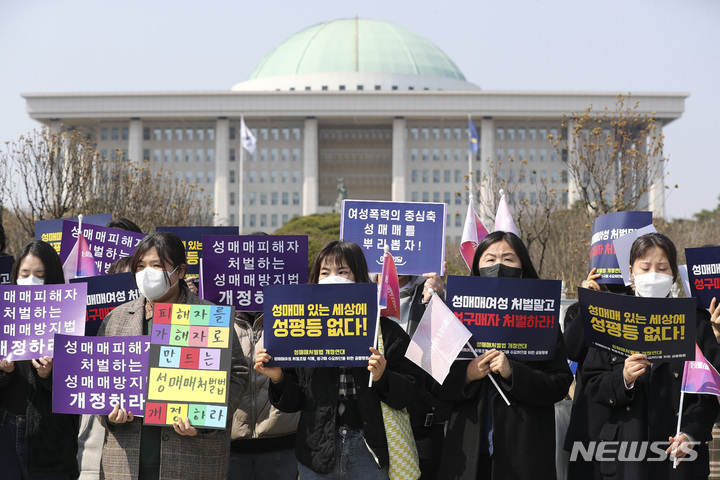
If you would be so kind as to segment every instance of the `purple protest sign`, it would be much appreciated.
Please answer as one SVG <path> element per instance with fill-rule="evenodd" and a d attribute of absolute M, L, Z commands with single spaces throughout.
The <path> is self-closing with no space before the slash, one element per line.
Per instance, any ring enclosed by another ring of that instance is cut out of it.
<path fill-rule="evenodd" d="M 69 283 L 84 283 L 88 284 L 87 297 L 87 311 L 85 335 L 90 336 L 95 336 L 103 320 L 113 309 L 122 304 L 137 298 L 139 294 L 133 274 L 127 272 L 115 274 L 71 279 Z"/>
<path fill-rule="evenodd" d="M 53 363 L 53 412 L 65 414 L 98 414 L 107 415 L 116 404 L 137 416 L 143 416 L 145 400 L 144 394 L 147 378 L 150 342 L 148 336 L 112 337 L 79 337 L 63 335 L 55 335 L 55 343 L 59 346 Z"/>
<path fill-rule="evenodd" d="M 5 285 L 10 283 L 10 277 L 12 269 L 14 262 L 14 258 L 8 255 L 6 256 L 0 256 L 0 285 Z"/>
<path fill-rule="evenodd" d="M 72 218 L 62 219 L 41 220 L 35 222 L 35 240 L 41 240 L 49 244 L 60 254 L 63 224 L 63 220 L 69 220 L 77 222 L 77 216 Z M 111 213 L 106 213 L 102 214 L 83 216 L 83 224 L 105 225 L 111 221 Z"/>
<path fill-rule="evenodd" d="M 597 281 L 598 283 L 615 284 L 623 284 L 622 270 L 627 270 L 627 265 L 619 266 L 613 242 L 622 236 L 641 228 L 652 224 L 652 212 L 624 211 L 622 212 L 612 212 L 596 218 L 593 224 L 593 231 L 590 254 L 589 271 L 596 267 L 598 274 L 602 275 Z"/>
<path fill-rule="evenodd" d="M 2 330 L 0 334 L 0 359 L 7 357 L 10 360 L 28 360 L 45 356 L 54 357 L 54 337 L 55 333 L 77 336 L 84 336 L 85 326 L 87 291 L 87 283 L 68 285 L 14 286 L 0 286 L 0 296 L 2 300 Z"/>
<path fill-rule="evenodd" d="M 705 308 L 710 308 L 713 299 L 720 299 L 720 247 L 712 246 L 713 247 L 686 248 L 685 252 L 687 263 L 688 281 L 693 296 L 698 298 L 700 303 Z"/>
<path fill-rule="evenodd" d="M 203 257 L 202 276 L 203 298 L 217 304 L 235 306 L 238 311 L 263 311 L 263 287 L 270 285 L 294 285 L 307 283 L 308 273 L 308 237 L 299 235 L 285 236 L 263 236 L 203 236 Z"/>
<path fill-rule="evenodd" d="M 446 203 L 390 202 L 355 200 L 343 200 L 340 239 L 356 243 L 362 247 L 370 273 L 378 273 L 382 271 L 385 244 L 389 247 L 396 266 L 398 275 L 420 275 L 431 272 L 443 274 L 445 249 Z"/>
<path fill-rule="evenodd" d="M 137 246 L 146 235 L 139 233 L 118 229 L 99 226 L 83 223 L 83 233 L 93 256 L 99 273 L 106 274 L 111 265 L 120 258 L 133 255 Z M 60 255 L 61 261 L 64 263 L 78 238 L 78 222 L 64 220 L 63 225 Z"/>
<path fill-rule="evenodd" d="M 168 232 L 176 234 L 182 241 L 186 251 L 187 266 L 186 271 L 186 275 L 197 276 L 200 272 L 200 263 L 202 256 L 202 237 L 212 235 L 239 235 L 239 228 L 236 226 L 204 226 L 200 227 L 156 227 L 156 231 L 161 232 Z"/>

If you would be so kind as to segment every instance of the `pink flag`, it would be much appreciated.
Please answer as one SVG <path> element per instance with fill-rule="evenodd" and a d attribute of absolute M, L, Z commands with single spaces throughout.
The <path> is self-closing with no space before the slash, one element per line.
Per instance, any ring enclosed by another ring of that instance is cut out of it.
<path fill-rule="evenodd" d="M 476 248 L 485 236 L 489 233 L 483 223 L 475 212 L 473 203 L 471 196 L 469 202 L 461 240 L 460 251 L 463 258 L 467 264 L 468 268 L 472 269 L 472 262 Z"/>
<path fill-rule="evenodd" d="M 696 345 L 696 350 L 695 361 L 686 361 L 684 367 L 683 379 L 681 391 L 689 393 L 710 394 L 720 397 L 720 375 L 714 367 L 705 358 L 700 348 Z M 720 398 L 717 399 L 720 403 Z"/>
<path fill-rule="evenodd" d="M 496 214 L 494 231 L 500 231 L 511 232 L 519 236 L 517 229 L 514 222 L 504 193 L 501 190 L 501 196 Z"/>
<path fill-rule="evenodd" d="M 66 260 L 63 266 L 63 270 L 66 282 L 74 278 L 82 277 L 97 276 L 98 272 L 95 260 L 89 248 L 89 246 L 82 232 L 79 232 L 77 240 Z"/>
<path fill-rule="evenodd" d="M 450 367 L 472 334 L 437 295 L 433 295 L 406 351 L 406 357 L 415 363 L 428 373 L 442 385 L 449 372 Z"/>
<path fill-rule="evenodd" d="M 380 313 L 383 316 L 390 317 L 394 317 L 399 320 L 400 318 L 400 305 L 399 284 L 397 272 L 392 255 L 386 251 L 384 258 L 380 288 L 379 306 L 383 308 Z"/>

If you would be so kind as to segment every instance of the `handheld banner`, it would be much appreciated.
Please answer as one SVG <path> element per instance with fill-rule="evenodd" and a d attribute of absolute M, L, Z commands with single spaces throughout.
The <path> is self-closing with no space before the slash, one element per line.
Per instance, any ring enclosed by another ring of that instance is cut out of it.
<path fill-rule="evenodd" d="M 95 336 L 103 320 L 115 307 L 139 297 L 139 293 L 132 273 L 120 273 L 117 274 L 71 279 L 69 284 L 83 283 L 87 284 L 87 298 L 85 332 L 85 336 Z"/>
<path fill-rule="evenodd" d="M 605 214 L 595 219 L 593 226 L 593 233 L 591 242 L 589 271 L 597 267 L 597 273 L 602 275 L 597 281 L 598 283 L 613 284 L 623 284 L 622 268 L 627 269 L 627 265 L 620 266 L 615 251 L 613 241 L 624 235 L 646 226 L 652 224 L 652 212 L 626 211 L 628 212 L 614 212 Z"/>
<path fill-rule="evenodd" d="M 716 298 L 716 306 L 720 300 L 720 247 L 715 247 L 691 248 L 686 248 L 685 251 L 689 284 L 693 296 L 697 297 L 703 307 L 709 309 L 713 298 Z"/>
<path fill-rule="evenodd" d="M 366 366 L 371 353 L 369 349 L 373 344 L 377 314 L 377 284 L 313 284 L 290 286 L 269 286 L 265 288 L 264 320 L 264 337 L 265 347 L 271 356 L 273 365 L 307 367 L 340 366 Z"/>
<path fill-rule="evenodd" d="M 156 227 L 156 231 L 160 232 L 162 231 L 176 234 L 182 241 L 186 251 L 187 264 L 186 275 L 196 276 L 200 274 L 200 260 L 202 257 L 202 236 L 213 235 L 239 235 L 239 227 L 235 226 L 203 226 L 201 227 Z"/>
<path fill-rule="evenodd" d="M 474 334 L 470 341 L 478 356 L 492 349 L 500 350 L 510 358 L 523 361 L 538 360 L 552 360 L 555 356 L 558 331 L 561 288 L 561 282 L 557 280 L 526 279 L 455 276 L 449 276 L 447 280 L 447 291 L 446 302 L 455 315 Z M 461 353 L 460 358 L 475 358 L 466 346 Z"/>
<path fill-rule="evenodd" d="M 232 307 L 205 305 L 161 304 L 155 303 L 153 317 L 144 423 L 150 425 L 170 425 L 188 418 L 195 428 L 225 429 L 228 416 L 228 391 L 232 352 L 233 328 Z"/>
<path fill-rule="evenodd" d="M 118 229 L 88 224 L 83 221 L 82 229 L 91 253 L 95 260 L 98 271 L 100 275 L 106 274 L 111 265 L 120 258 L 133 255 L 137 246 L 146 235 L 139 233 Z M 78 238 L 78 222 L 63 220 L 60 256 L 62 263 L 66 260 Z"/>
<path fill-rule="evenodd" d="M 271 285 L 292 285 L 308 283 L 308 236 L 299 235 L 277 236 L 261 235 L 259 236 L 203 236 L 203 253 L 202 272 L 203 298 L 213 303 L 234 306 L 239 311 L 262 311 L 264 300 L 263 287 Z"/>
<path fill-rule="evenodd" d="M 41 220 L 35 222 L 35 240 L 40 240 L 52 245 L 58 254 L 60 254 L 63 225 L 64 220 L 78 221 L 78 217 L 73 217 L 66 219 L 61 219 Z M 83 217 L 83 224 L 101 225 L 105 225 L 111 221 L 111 214 L 108 213 L 93 215 Z"/>
<path fill-rule="evenodd" d="M 75 284 L 72 285 L 0 286 L 0 296 L 2 300 L 2 331 L 0 331 L 0 359 L 7 357 L 10 361 L 35 359 L 45 356 L 54 357 L 54 337 L 55 333 L 77 336 L 84 336 L 87 284 Z"/>
<path fill-rule="evenodd" d="M 382 202 L 357 200 L 343 200 L 340 240 L 357 243 L 363 249 L 370 273 L 380 273 L 383 265 L 384 245 L 388 245 L 396 266 L 398 275 L 420 275 L 431 272 L 444 273 L 443 269 L 445 249 L 446 213 L 446 204 L 440 203 Z"/>
<path fill-rule="evenodd" d="M 12 269 L 14 262 L 14 258 L 9 255 L 7 256 L 0 256 L 0 285 L 5 285 L 10 284 L 10 277 Z"/>
<path fill-rule="evenodd" d="M 63 335 L 55 335 L 55 342 L 58 346 L 53 366 L 53 384 L 52 409 L 53 413 L 72 414 L 109 414 L 116 404 L 137 416 L 143 416 L 144 408 L 144 394 L 148 368 L 149 336 L 113 337 L 79 337 Z"/>
<path fill-rule="evenodd" d="M 578 295 L 585 336 L 587 344 L 626 357 L 636 353 L 645 353 L 650 361 L 693 360 L 695 351 L 696 321 L 696 300 L 691 298 L 646 298 L 602 292 L 579 288 Z"/>

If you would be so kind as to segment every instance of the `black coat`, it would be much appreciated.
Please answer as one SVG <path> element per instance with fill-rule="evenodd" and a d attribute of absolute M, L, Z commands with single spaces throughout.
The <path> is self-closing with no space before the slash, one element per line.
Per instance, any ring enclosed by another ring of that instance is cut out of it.
<path fill-rule="evenodd" d="M 278 410 L 289 413 L 300 411 L 296 440 L 296 455 L 299 462 L 316 472 L 324 474 L 333 470 L 335 459 L 335 438 L 337 409 L 339 398 L 339 368 L 327 367 L 323 368 L 283 368 L 283 378 L 277 384 L 270 382 L 270 401 Z M 368 388 L 369 372 L 366 366 L 351 369 L 357 392 L 357 400 L 366 441 L 374 453 L 381 467 L 389 465 L 389 459 L 380 401 L 395 409 L 404 409 L 417 395 L 415 379 L 412 374 L 415 370 L 410 362 L 404 356 L 410 339 L 398 324 L 388 318 L 380 317 L 384 346 L 384 355 L 387 360 L 386 370 L 380 380 Z"/>
<path fill-rule="evenodd" d="M 623 377 L 624 357 L 591 347 L 583 367 L 587 396 L 596 406 L 607 410 L 607 416 L 597 418 L 591 415 L 589 419 L 589 430 L 599 432 L 598 437 L 592 440 L 619 441 L 665 441 L 676 433 L 684 361 L 675 361 L 656 363 L 638 378 L 631 389 L 626 389 Z M 712 440 L 712 426 L 720 410 L 717 398 L 711 395 L 685 394 L 682 421 L 680 430 L 701 444 L 694 447 L 699 457 L 693 462 L 681 462 L 676 470 L 672 470 L 672 463 L 668 460 L 661 462 L 622 462 L 612 461 L 600 462 L 600 470 L 604 478 L 636 480 L 691 479 L 707 478 L 709 474 L 709 460 L 707 442 Z M 716 368 L 720 367 L 720 349 L 709 322 L 706 310 L 698 310 L 696 341 L 705 356 Z"/>
<path fill-rule="evenodd" d="M 17 382 L 26 382 L 28 393 L 25 414 L 27 418 L 26 435 L 28 452 L 27 461 L 29 473 L 38 476 L 66 476 L 77 479 L 79 472 L 76 458 L 77 452 L 77 438 L 79 431 L 79 415 L 52 414 L 52 376 L 46 379 L 41 378 L 30 361 L 16 361 L 14 372 L 6 373 L 0 371 L 0 397 L 13 395 L 13 387 L 17 387 Z"/>
<path fill-rule="evenodd" d="M 491 388 L 494 453 L 492 457 L 492 480 L 526 479 L 539 480 L 552 480 L 556 479 L 555 460 L 555 411 L 554 404 L 565 397 L 572 381 L 572 374 L 568 366 L 562 339 L 559 333 L 555 360 L 540 362 L 522 362 L 511 360 L 512 374 L 507 382 L 498 375 L 492 374 L 512 404 L 507 406 L 489 379 L 485 378 L 465 386 L 467 360 L 459 360 L 454 363 L 448 376 L 439 391 L 442 398 L 453 403 L 453 410 L 449 424 L 440 467 L 443 478 L 476 480 L 482 433 L 486 399 Z"/>

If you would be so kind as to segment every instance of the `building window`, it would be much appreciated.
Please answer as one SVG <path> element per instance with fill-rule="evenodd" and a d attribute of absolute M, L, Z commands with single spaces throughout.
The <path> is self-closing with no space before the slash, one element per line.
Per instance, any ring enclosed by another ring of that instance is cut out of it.
<path fill-rule="evenodd" d="M 413 148 L 413 149 L 410 150 L 410 156 L 411 162 L 416 162 L 418 159 L 418 149 Z"/>
<path fill-rule="evenodd" d="M 463 129 L 459 127 L 455 127 L 454 130 L 454 136 L 455 140 L 462 140 L 464 139 L 463 134 Z"/>
<path fill-rule="evenodd" d="M 128 140 L 129 138 L 129 129 L 127 128 L 123 128 L 121 131 L 121 139 L 124 140 Z"/>
<path fill-rule="evenodd" d="M 162 139 L 162 130 L 159 128 L 154 128 L 153 131 L 153 139 L 156 141 L 161 141 Z"/>
<path fill-rule="evenodd" d="M 531 141 L 537 140 L 537 133 L 535 128 L 529 128 L 528 131 L 528 136 Z"/>
<path fill-rule="evenodd" d="M 260 172 L 260 183 L 267 183 L 268 180 L 267 171 L 263 170 L 261 171 Z"/>
<path fill-rule="evenodd" d="M 191 149 L 186 149 L 185 154 L 185 162 L 191 162 L 193 157 L 193 150 Z"/>
<path fill-rule="evenodd" d="M 112 128 L 111 133 L 111 139 L 114 140 L 118 140 L 119 138 L 119 133 L 118 128 Z"/>
<path fill-rule="evenodd" d="M 257 201 L 257 196 L 256 192 L 250 192 L 249 195 L 249 205 L 253 206 L 256 205 Z"/>
<path fill-rule="evenodd" d="M 462 196 L 456 194 L 455 197 L 455 204 L 457 205 L 461 205 L 462 203 Z"/>
<path fill-rule="evenodd" d="M 293 205 L 300 205 L 300 196 L 299 192 L 293 192 Z"/>
<path fill-rule="evenodd" d="M 270 131 L 272 140 L 279 140 L 279 129 L 277 128 L 271 128 Z"/>
<path fill-rule="evenodd" d="M 339 89 L 340 91 L 344 91 L 345 89 L 345 85 L 339 85 Z"/>
<path fill-rule="evenodd" d="M 283 170 L 282 173 L 282 183 L 289 183 L 289 171 L 287 170 Z"/>
<path fill-rule="evenodd" d="M 518 152 L 518 160 L 520 160 L 521 161 L 526 159 L 526 150 L 524 149 L 519 149 Z"/>
<path fill-rule="evenodd" d="M 419 200 L 419 196 L 418 192 L 412 192 L 411 195 L 411 201 L 414 202 L 418 202 Z"/>
<path fill-rule="evenodd" d="M 440 140 L 440 128 L 436 127 L 435 126 L 432 130 L 433 138 L 435 140 Z"/>
<path fill-rule="evenodd" d="M 249 227 L 255 227 L 256 225 L 256 214 L 250 214 L 249 221 Z"/>
<path fill-rule="evenodd" d="M 267 193 L 264 193 L 264 192 L 260 194 L 260 205 L 267 205 Z"/>
<path fill-rule="evenodd" d="M 510 141 L 514 141 L 515 139 L 515 129 L 511 127 L 507 128 L 507 139 Z"/>
<path fill-rule="evenodd" d="M 504 149 L 498 147 L 496 155 L 496 160 L 498 163 L 504 161 Z"/>
<path fill-rule="evenodd" d="M 411 183 L 418 183 L 418 180 L 419 174 L 418 170 L 412 170 L 411 173 Z"/>
<path fill-rule="evenodd" d="M 229 139 L 232 140 L 236 139 L 236 129 L 232 127 L 230 127 L 229 130 Z"/>
<path fill-rule="evenodd" d="M 265 214 L 261 214 L 260 217 L 260 227 L 266 227 L 267 225 L 267 215 Z"/>
<path fill-rule="evenodd" d="M 277 214 L 272 214 L 271 217 L 271 227 L 277 227 L 278 219 L 278 218 Z"/>
<path fill-rule="evenodd" d="M 204 158 L 204 150 L 202 149 L 197 149 L 196 152 L 196 162 L 203 162 Z"/>
<path fill-rule="evenodd" d="M 289 203 L 289 193 L 287 192 L 282 192 L 282 196 L 281 199 L 282 205 L 288 205 Z"/>
<path fill-rule="evenodd" d="M 518 134 L 518 140 L 522 141 L 526 140 L 526 130 L 523 128 L 518 128 L 517 132 Z"/>
<path fill-rule="evenodd" d="M 299 162 L 300 160 L 300 149 L 296 149 L 298 148 L 292 150 L 292 156 L 293 162 Z"/>
<path fill-rule="evenodd" d="M 357 85 L 357 87 L 356 87 L 358 91 L 360 91 L 364 90 L 364 86 L 362 85 Z"/>
<path fill-rule="evenodd" d="M 451 181 L 451 171 L 447 169 L 443 171 L 443 174 L 445 183 L 450 183 Z"/>
<path fill-rule="evenodd" d="M 182 149 L 176 149 L 175 152 L 175 162 L 178 162 L 176 163 L 182 162 L 183 157 L 183 153 Z"/>
<path fill-rule="evenodd" d="M 153 161 L 155 162 L 159 162 L 161 157 L 161 150 L 159 149 L 154 149 L 153 152 Z"/>
<path fill-rule="evenodd" d="M 151 139 L 151 129 L 148 127 L 144 127 L 143 130 L 143 140 L 148 141 Z"/>
<path fill-rule="evenodd" d="M 454 154 L 455 161 L 458 162 L 462 161 L 462 150 L 460 149 L 455 149 Z"/>
<path fill-rule="evenodd" d="M 429 192 L 423 192 L 422 195 L 422 201 L 425 202 L 429 202 Z"/>
<path fill-rule="evenodd" d="M 293 173 L 293 183 L 300 183 L 301 173 L 299 170 L 294 170 Z"/>
<path fill-rule="evenodd" d="M 183 139 L 183 130 L 180 128 L 176 128 L 175 131 L 175 140 L 180 141 Z"/>
<path fill-rule="evenodd" d="M 230 149 L 229 152 L 229 161 L 231 162 L 235 162 L 235 155 L 236 153 L 235 149 Z"/>
<path fill-rule="evenodd" d="M 501 140 L 500 141 L 504 140 L 504 129 L 502 128 L 497 128 L 496 130 L 496 134 L 497 140 Z"/>
<path fill-rule="evenodd" d="M 273 170 L 272 172 L 271 170 L 271 183 L 278 183 L 278 172 L 277 170 Z"/>
<path fill-rule="evenodd" d="M 440 199 L 440 192 L 433 192 L 433 202 L 438 203 L 439 203 Z"/>
<path fill-rule="evenodd" d="M 424 127 L 421 129 L 422 139 L 424 140 L 428 140 L 429 138 L 430 132 L 429 134 L 429 129 L 428 127 Z"/>
<path fill-rule="evenodd" d="M 432 152 L 433 156 L 433 161 L 440 161 L 440 150 L 436 148 L 434 148 Z"/>
<path fill-rule="evenodd" d="M 461 170 L 455 170 L 455 183 L 458 184 L 462 182 L 463 180 L 463 175 Z"/>
<path fill-rule="evenodd" d="M 374 88 L 376 91 L 381 90 L 381 85 L 375 85 Z"/>
<path fill-rule="evenodd" d="M 198 141 L 204 141 L 204 133 L 205 133 L 203 128 L 197 128 L 196 131 L 196 137 Z"/>
<path fill-rule="evenodd" d="M 422 161 L 427 162 L 425 161 L 429 161 L 429 149 L 425 148 L 423 148 L 422 151 Z"/>
<path fill-rule="evenodd" d="M 232 206 L 236 205 L 235 204 L 235 192 L 229 192 L 229 204 Z"/>
<path fill-rule="evenodd" d="M 267 160 L 267 149 L 261 149 L 260 152 L 260 162 L 266 162 Z"/>
<path fill-rule="evenodd" d="M 416 127 L 412 127 L 410 130 L 410 136 L 412 140 L 417 140 L 418 138 L 418 128 Z"/>
<path fill-rule="evenodd" d="M 300 140 L 301 138 L 301 129 L 296 127 L 292 129 L 293 137 L 294 140 Z"/>
<path fill-rule="evenodd" d="M 213 182 L 214 184 L 214 170 L 209 170 L 208 169 L 207 174 L 208 183 L 212 184 Z"/>
<path fill-rule="evenodd" d="M 170 128 L 165 128 L 164 131 L 164 140 L 167 141 L 171 141 L 172 139 L 172 129 Z"/>
<path fill-rule="evenodd" d="M 272 150 L 271 148 L 271 157 L 270 155 L 271 162 L 277 162 L 278 158 L 278 150 L 277 148 L 273 148 Z M 272 129 L 275 130 L 277 129 Z"/>
<path fill-rule="evenodd" d="M 164 152 L 164 162 L 170 163 L 172 155 L 172 151 L 169 149 L 165 149 Z"/>
<path fill-rule="evenodd" d="M 447 148 L 446 147 L 443 151 L 443 160 L 446 162 L 450 161 L 451 157 L 451 149 Z"/>
<path fill-rule="evenodd" d="M 444 127 L 443 130 L 443 138 L 446 140 L 450 140 L 452 139 L 452 135 L 451 128 L 447 127 Z"/>
<path fill-rule="evenodd" d="M 462 217 L 461 215 L 457 215 L 456 217 L 455 215 L 455 222 L 454 220 L 455 226 L 456 227 L 462 227 Z"/>
<path fill-rule="evenodd" d="M 427 170 L 423 170 L 422 173 L 422 183 L 429 183 L 429 171 Z"/>
<path fill-rule="evenodd" d="M 440 170 L 433 170 L 433 183 L 440 183 Z"/>
<path fill-rule="evenodd" d="M 444 203 L 447 203 L 445 204 L 450 205 L 451 201 L 451 196 L 450 192 L 444 192 Z"/>
<path fill-rule="evenodd" d="M 285 148 L 281 150 L 281 159 L 283 162 L 287 162 L 289 159 L 289 149 Z"/>
<path fill-rule="evenodd" d="M 207 162 L 211 162 L 214 161 L 214 149 L 207 149 Z"/>
<path fill-rule="evenodd" d="M 236 181 L 236 179 L 235 170 L 230 170 L 229 173 L 229 183 L 235 183 Z"/>
<path fill-rule="evenodd" d="M 214 141 L 215 139 L 215 129 L 213 128 L 208 128 L 207 131 L 207 139 L 211 141 Z"/>
<path fill-rule="evenodd" d="M 204 178 L 204 172 L 203 170 L 200 170 L 196 171 L 196 184 L 199 184 L 203 182 Z"/>
<path fill-rule="evenodd" d="M 547 158 L 547 150 L 545 149 L 540 149 L 540 162 L 545 162 Z"/>
<path fill-rule="evenodd" d="M 271 205 L 278 205 L 278 192 L 272 192 L 271 195 Z"/>

